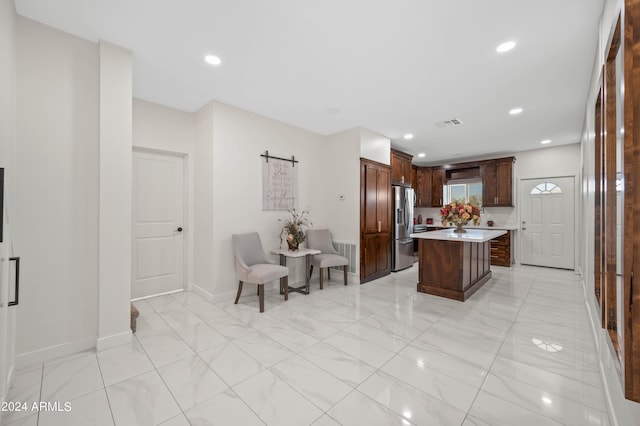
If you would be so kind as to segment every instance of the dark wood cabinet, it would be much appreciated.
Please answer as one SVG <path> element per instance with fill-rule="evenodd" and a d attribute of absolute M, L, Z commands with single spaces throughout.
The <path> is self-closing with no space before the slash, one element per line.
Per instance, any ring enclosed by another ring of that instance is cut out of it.
<path fill-rule="evenodd" d="M 512 232 L 507 230 L 507 233 L 490 241 L 490 251 L 491 265 L 509 267 L 513 264 L 513 257 L 512 252 L 513 248 L 512 241 Z"/>
<path fill-rule="evenodd" d="M 391 183 L 402 183 L 412 185 L 413 174 L 412 161 L 412 156 L 403 152 L 391 149 Z"/>
<path fill-rule="evenodd" d="M 431 207 L 443 207 L 443 187 L 445 180 L 445 169 L 441 168 L 431 168 Z"/>
<path fill-rule="evenodd" d="M 513 207 L 513 157 L 499 159 L 486 161 L 480 165 L 483 184 L 483 201 L 482 203 L 484 207 L 505 207 L 503 206 Z"/>
<path fill-rule="evenodd" d="M 416 183 L 415 187 L 416 197 L 416 207 L 432 207 L 432 200 L 431 193 L 432 189 L 431 178 L 431 169 L 422 167 L 417 168 L 416 177 Z"/>
<path fill-rule="evenodd" d="M 389 274 L 391 270 L 391 219 L 392 215 L 391 194 L 391 170 L 389 166 L 369 160 L 361 159 L 361 192 L 360 215 L 360 282 L 363 283 Z"/>

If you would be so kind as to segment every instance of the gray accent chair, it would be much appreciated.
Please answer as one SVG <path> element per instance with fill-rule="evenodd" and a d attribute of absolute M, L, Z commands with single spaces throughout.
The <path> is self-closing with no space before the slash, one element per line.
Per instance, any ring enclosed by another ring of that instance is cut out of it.
<path fill-rule="evenodd" d="M 244 282 L 257 284 L 258 289 L 260 312 L 264 312 L 264 284 L 280 278 L 280 287 L 284 292 L 284 299 L 288 301 L 288 278 L 289 270 L 287 267 L 278 265 L 274 262 L 268 259 L 263 250 L 260 238 L 257 232 L 243 234 L 233 234 L 232 237 L 233 242 L 236 272 L 239 283 L 237 294 L 234 304 L 237 304 L 241 295 Z"/>
<path fill-rule="evenodd" d="M 321 250 L 320 254 L 313 255 L 310 271 L 310 278 L 312 274 L 314 266 L 319 267 L 319 273 L 320 289 L 323 289 L 323 268 L 327 268 L 328 279 L 330 280 L 330 267 L 343 266 L 344 274 L 344 285 L 346 286 L 348 282 L 348 259 L 338 254 L 333 245 L 331 233 L 328 229 L 309 229 L 306 236 L 307 246 L 311 249 Z"/>

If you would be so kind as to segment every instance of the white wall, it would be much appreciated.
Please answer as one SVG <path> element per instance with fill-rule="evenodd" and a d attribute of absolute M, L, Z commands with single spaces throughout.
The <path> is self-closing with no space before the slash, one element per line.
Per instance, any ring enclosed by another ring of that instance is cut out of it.
<path fill-rule="evenodd" d="M 581 148 L 580 144 L 577 140 L 575 144 L 564 145 L 556 147 L 550 147 L 527 151 L 522 151 L 515 154 L 516 160 L 514 167 L 514 178 L 519 179 L 523 179 L 543 177 L 553 177 L 573 175 L 580 176 L 582 167 L 581 160 Z"/>
<path fill-rule="evenodd" d="M 321 161 L 326 165 L 319 175 L 324 183 L 325 187 L 323 205 L 328 209 L 325 223 L 317 223 L 318 227 L 327 228 L 331 230 L 333 238 L 337 240 L 359 243 L 360 188 L 360 150 L 361 146 L 360 129 L 357 128 L 327 136 L 324 140 Z"/>
<path fill-rule="evenodd" d="M 0 91 L 0 99 L 0 167 L 5 168 L 5 198 L 9 201 L 5 207 L 10 220 L 15 216 L 16 148 L 16 61 L 15 38 L 15 8 L 13 0 L 5 0 L 0 3 Z"/>
<path fill-rule="evenodd" d="M 196 115 L 158 105 L 144 100 L 133 99 L 133 145 L 135 149 L 144 149 L 155 150 L 185 156 L 186 172 L 186 208 L 187 212 L 186 221 L 183 225 L 185 237 L 188 263 L 186 267 L 187 282 L 190 286 L 193 282 L 193 269 L 194 235 L 193 231 L 194 217 L 194 167 L 196 132 Z"/>
<path fill-rule="evenodd" d="M 612 355 L 607 342 L 609 338 L 605 330 L 601 327 L 599 315 L 594 298 L 594 267 L 593 263 L 594 253 L 595 158 L 595 134 L 594 117 L 595 111 L 594 107 L 601 79 L 601 72 L 607 48 L 607 43 L 620 11 L 624 4 L 624 0 L 606 0 L 600 26 L 600 34 L 599 47 L 594 63 L 590 88 L 585 115 L 585 127 L 582 140 L 582 161 L 584 169 L 582 183 L 583 219 L 582 231 L 584 249 L 582 262 L 585 266 L 583 277 L 585 288 L 585 295 L 596 338 L 596 345 L 604 384 L 613 424 L 620 425 L 640 424 L 640 404 L 625 399 L 623 383 L 616 370 L 617 361 Z"/>
<path fill-rule="evenodd" d="M 131 52 L 109 43 L 101 41 L 99 45 L 100 59 L 99 67 L 100 75 L 100 91 L 99 104 L 100 108 L 99 173 L 99 232 L 98 239 L 99 257 L 98 280 L 98 334 L 97 349 L 101 350 L 131 340 L 130 320 L 132 217 L 132 63 Z"/>
<path fill-rule="evenodd" d="M 196 113 L 196 130 L 194 168 L 194 223 L 192 232 L 194 248 L 193 263 L 194 274 L 193 283 L 194 290 L 211 299 L 214 291 L 213 280 L 213 176 L 213 104 L 212 102 Z"/>
<path fill-rule="evenodd" d="M 365 128 L 360 128 L 360 139 L 361 143 L 360 150 L 360 157 L 379 162 L 385 164 L 390 165 L 390 155 L 391 143 L 390 139 L 384 136 Z"/>
<path fill-rule="evenodd" d="M 0 94 L 0 159 L 0 168 L 4 168 L 4 191 L 1 225 L 3 229 L 3 237 L 0 243 L 0 298 L 7 301 L 9 288 L 13 284 L 9 278 L 9 263 L 8 258 L 17 255 L 13 250 L 13 235 L 11 227 L 15 218 L 16 206 L 15 194 L 16 170 L 16 86 L 15 27 L 15 8 L 13 0 L 0 1 Z M 9 307 L 5 304 L 0 309 L 0 402 L 5 402 L 14 372 L 15 348 L 15 325 L 16 311 L 20 306 Z M 0 423 L 5 414 L 0 412 Z"/>
<path fill-rule="evenodd" d="M 267 149 L 271 155 L 288 158 L 294 156 L 298 160 L 299 198 L 299 208 L 310 208 L 312 221 L 323 221 L 326 209 L 320 202 L 326 187 L 317 177 L 316 169 L 325 165 L 317 161 L 324 140 L 322 136 L 275 120 L 218 102 L 213 102 L 213 204 L 213 249 L 212 258 L 207 260 L 213 268 L 213 282 L 196 284 L 212 294 L 224 297 L 232 296 L 237 288 L 232 252 L 231 234 L 255 231 L 259 232 L 266 251 L 280 246 L 280 226 L 278 219 L 285 217 L 286 211 L 262 210 L 262 155 Z M 302 280 L 301 270 L 302 262 L 293 261 L 291 265 L 293 271 L 292 276 L 294 282 Z"/>
<path fill-rule="evenodd" d="M 60 353 L 94 347 L 97 330 L 98 225 L 99 117 L 99 46 L 18 16 L 16 22 L 17 76 L 17 147 L 18 183 L 16 193 L 17 212 L 15 232 L 16 251 L 21 257 L 21 294 L 18 314 L 17 353 L 30 360 L 44 350 L 56 346 Z"/>

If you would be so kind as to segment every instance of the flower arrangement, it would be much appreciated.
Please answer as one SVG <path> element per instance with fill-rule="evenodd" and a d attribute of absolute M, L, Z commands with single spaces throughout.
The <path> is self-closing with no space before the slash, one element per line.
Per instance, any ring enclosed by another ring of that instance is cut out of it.
<path fill-rule="evenodd" d="M 450 225 L 456 225 L 460 229 L 464 225 L 471 221 L 476 226 L 480 224 L 480 211 L 478 207 L 464 202 L 458 203 L 455 201 L 445 206 L 440 210 L 441 221 L 443 226 Z"/>
<path fill-rule="evenodd" d="M 306 237 L 305 238 L 304 230 L 312 225 L 312 223 L 309 219 L 309 210 L 307 209 L 300 211 L 293 209 L 288 211 L 288 217 L 279 220 L 283 225 L 281 236 L 281 241 L 285 239 L 290 250 L 294 251 L 298 249 L 299 244 L 305 241 Z"/>

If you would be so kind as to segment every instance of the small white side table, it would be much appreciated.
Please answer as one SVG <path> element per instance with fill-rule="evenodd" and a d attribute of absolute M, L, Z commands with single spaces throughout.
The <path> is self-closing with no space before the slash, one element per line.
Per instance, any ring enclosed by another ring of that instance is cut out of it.
<path fill-rule="evenodd" d="M 300 248 L 294 251 L 284 248 L 272 250 L 271 253 L 279 255 L 280 265 L 286 266 L 287 258 L 296 258 L 305 257 L 305 285 L 298 287 L 288 287 L 289 292 L 293 291 L 305 294 L 309 294 L 310 288 L 310 279 L 309 272 L 311 260 L 311 255 L 320 254 L 320 250 L 305 248 Z M 284 289 L 281 287 L 281 294 Z"/>

